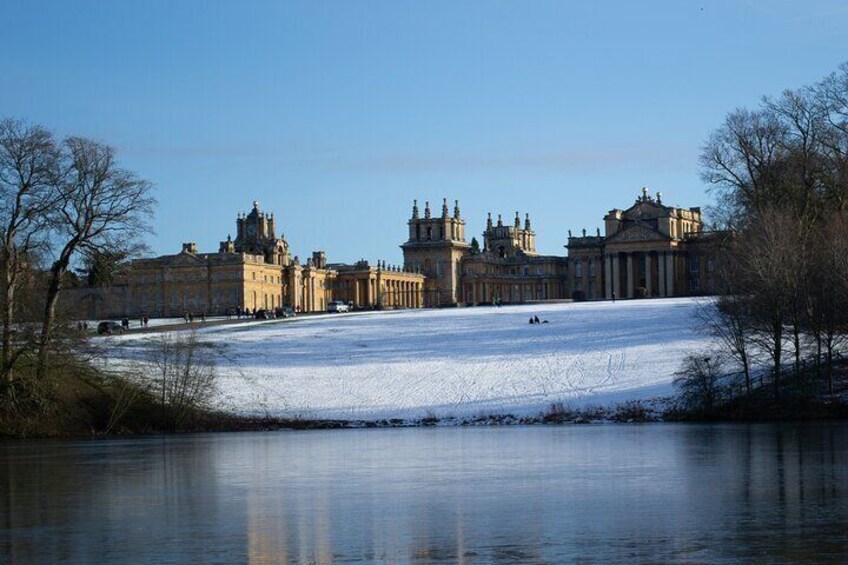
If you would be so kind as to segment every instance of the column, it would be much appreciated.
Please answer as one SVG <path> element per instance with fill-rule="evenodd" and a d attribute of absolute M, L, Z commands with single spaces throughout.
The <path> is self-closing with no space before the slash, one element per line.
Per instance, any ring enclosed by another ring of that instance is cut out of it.
<path fill-rule="evenodd" d="M 666 257 L 666 274 L 667 296 L 674 296 L 674 277 L 675 273 L 674 260 L 674 256 L 673 252 L 669 252 Z"/>
<path fill-rule="evenodd" d="M 633 253 L 626 253 L 626 265 L 627 287 L 627 298 L 634 298 L 634 284 L 633 261 Z"/>
<path fill-rule="evenodd" d="M 652 270 L 651 252 L 648 250 L 645 254 L 645 262 L 646 284 L 647 297 L 652 297 Z"/>
<path fill-rule="evenodd" d="M 658 273 L 659 295 L 663 297 L 667 296 L 666 288 L 665 271 L 665 251 L 658 253 Z"/>
<path fill-rule="evenodd" d="M 610 255 L 604 255 L 604 267 L 605 289 L 605 299 L 611 299 L 612 291 L 612 281 L 613 277 L 612 272 L 612 259 Z"/>
<path fill-rule="evenodd" d="M 613 291 L 618 298 L 622 298 L 622 295 L 620 287 L 620 256 L 616 253 L 612 258 L 612 267 Z"/>
<path fill-rule="evenodd" d="M 354 278 L 352 279 L 353 289 L 353 297 L 354 306 L 358 308 L 360 305 L 359 287 L 360 283 L 358 279 Z"/>

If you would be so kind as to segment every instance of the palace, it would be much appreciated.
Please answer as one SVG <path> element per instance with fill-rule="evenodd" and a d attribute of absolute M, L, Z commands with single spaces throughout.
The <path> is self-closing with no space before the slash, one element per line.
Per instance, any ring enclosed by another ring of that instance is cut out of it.
<path fill-rule="evenodd" d="M 480 250 L 467 242 L 458 200 L 451 211 L 445 198 L 439 215 L 433 215 L 428 201 L 422 215 L 415 200 L 408 223 L 408 240 L 401 245 L 404 266 L 391 266 L 380 260 L 375 265 L 363 260 L 351 265 L 328 263 L 324 251 L 314 251 L 304 264 L 292 254 L 284 235 L 277 236 L 274 214 L 265 214 L 255 201 L 250 213 L 236 215 L 236 238 L 226 237 L 216 253 L 199 253 L 195 243 L 183 243 L 180 253 L 134 261 L 124 278 L 113 286 L 68 289 L 82 316 L 93 318 L 124 316 L 181 316 L 187 313 L 217 315 L 239 311 L 276 310 L 286 307 L 302 312 L 325 311 L 330 301 L 343 300 L 355 309 L 431 307 L 521 303 L 550 300 L 588 300 L 680 296 L 712 293 L 715 254 L 725 234 L 703 230 L 700 208 L 681 209 L 663 205 L 661 192 L 652 197 L 646 189 L 627 210 L 613 209 L 604 217 L 605 234 L 573 236 L 569 230 L 565 256 L 538 254 L 529 213 L 522 220 L 518 211 L 511 226 L 489 214 Z"/>

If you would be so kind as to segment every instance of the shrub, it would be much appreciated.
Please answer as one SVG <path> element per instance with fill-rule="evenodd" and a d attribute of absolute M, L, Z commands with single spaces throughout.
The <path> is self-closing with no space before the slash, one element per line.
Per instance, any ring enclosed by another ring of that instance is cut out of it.
<path fill-rule="evenodd" d="M 711 356 L 703 354 L 688 354 L 684 359 L 681 370 L 676 373 L 674 384 L 680 391 L 681 398 L 686 408 L 706 414 L 711 414 L 723 399 L 725 390 L 721 382 L 724 372 L 725 360 L 720 356 Z"/>

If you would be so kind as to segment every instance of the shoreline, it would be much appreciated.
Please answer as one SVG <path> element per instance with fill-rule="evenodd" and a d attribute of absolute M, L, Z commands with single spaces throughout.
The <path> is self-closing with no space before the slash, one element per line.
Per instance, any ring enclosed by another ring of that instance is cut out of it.
<path fill-rule="evenodd" d="M 132 430 L 124 428 L 107 433 L 94 430 L 59 435 L 51 434 L 22 437 L 2 436 L 0 441 L 22 441 L 48 439 L 56 440 L 111 439 L 146 437 L 157 435 L 172 436 L 191 434 L 286 431 L 389 429 L 486 427 L 651 424 L 746 424 L 824 422 L 840 422 L 848 419 L 848 405 L 844 402 L 808 401 L 792 406 L 784 404 L 783 409 L 731 414 L 696 415 L 674 407 L 658 410 L 659 401 L 648 405 L 635 401 L 611 407 L 597 407 L 581 410 L 569 410 L 553 405 L 550 411 L 533 416 L 518 416 L 511 414 L 492 414 L 465 418 L 449 417 L 428 417 L 417 419 L 393 418 L 369 419 L 310 419 L 245 416 L 216 412 L 201 414 L 193 424 L 179 430 Z"/>

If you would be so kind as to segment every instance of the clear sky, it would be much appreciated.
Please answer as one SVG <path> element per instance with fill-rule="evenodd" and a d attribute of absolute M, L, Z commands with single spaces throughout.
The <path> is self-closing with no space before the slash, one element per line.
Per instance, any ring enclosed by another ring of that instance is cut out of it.
<path fill-rule="evenodd" d="M 664 193 L 664 203 L 688 207 L 709 204 L 696 159 L 706 138 L 736 106 L 755 106 L 761 96 L 816 82 L 848 58 L 848 5 L 842 0 L 606 1 L 336 1 L 203 2 L 1 0 L 0 114 L 41 123 L 61 135 L 86 135 L 116 146 L 122 163 L 155 183 L 159 204 L 150 245 L 155 253 L 178 252 L 182 241 L 196 241 L 201 251 L 217 251 L 218 242 L 233 232 L 236 212 L 249 210 L 254 199 L 275 215 L 295 254 L 305 260 L 312 250 L 326 249 L 330 262 L 385 259 L 398 264 L 413 199 L 429 200 L 438 214 L 443 197 L 460 200 L 468 238 L 483 231 L 488 210 L 511 221 L 516 210 L 530 213 L 541 253 L 563 254 L 568 229 L 594 231 L 609 208 L 630 206 L 642 186 Z"/>

